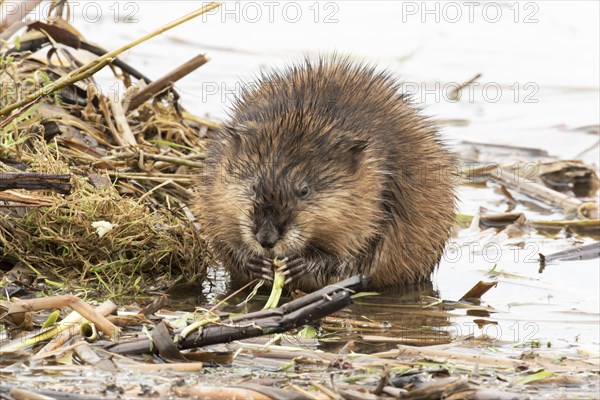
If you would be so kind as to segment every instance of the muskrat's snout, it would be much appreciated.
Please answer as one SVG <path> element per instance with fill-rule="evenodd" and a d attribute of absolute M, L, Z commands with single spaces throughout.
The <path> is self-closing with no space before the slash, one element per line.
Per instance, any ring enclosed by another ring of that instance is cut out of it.
<path fill-rule="evenodd" d="M 266 220 L 259 226 L 255 233 L 255 237 L 258 242 L 263 248 L 268 249 L 272 249 L 280 238 L 279 232 L 275 226 L 270 220 Z"/>
<path fill-rule="evenodd" d="M 289 212 L 285 207 L 279 206 L 279 200 L 268 197 L 264 201 L 254 205 L 253 211 L 251 212 L 252 230 L 255 239 L 261 247 L 269 253 L 275 251 L 286 242 L 285 235 L 290 223 Z"/>

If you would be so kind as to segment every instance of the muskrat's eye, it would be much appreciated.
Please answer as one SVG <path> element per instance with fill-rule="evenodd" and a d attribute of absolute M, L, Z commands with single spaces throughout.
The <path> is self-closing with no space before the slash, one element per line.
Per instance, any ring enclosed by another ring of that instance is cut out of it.
<path fill-rule="evenodd" d="M 310 194 L 310 190 L 308 186 L 307 185 L 303 185 L 300 190 L 299 193 L 299 194 L 301 198 L 305 198 Z"/>

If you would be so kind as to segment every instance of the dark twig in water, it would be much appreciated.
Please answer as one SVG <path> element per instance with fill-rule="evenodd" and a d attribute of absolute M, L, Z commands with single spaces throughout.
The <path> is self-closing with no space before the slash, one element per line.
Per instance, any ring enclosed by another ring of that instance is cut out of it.
<path fill-rule="evenodd" d="M 557 260 L 565 261 L 570 260 L 581 260 L 592 259 L 600 257 L 600 243 L 597 242 L 581 246 L 566 250 L 561 251 L 547 255 L 543 255 L 542 253 L 539 253 L 540 259 L 540 263 L 544 263 Z"/>
<path fill-rule="evenodd" d="M 217 343 L 223 343 L 270 334 L 285 332 L 329 315 L 349 305 L 352 301 L 351 295 L 364 289 L 369 281 L 366 277 L 354 276 L 334 285 L 330 285 L 303 297 L 285 304 L 280 307 L 247 314 L 231 318 L 224 317 L 218 322 L 203 326 L 199 334 L 193 333 L 179 343 L 179 349 L 185 349 L 198 348 Z M 126 354 L 139 354 L 149 352 L 151 347 L 150 339 L 144 337 L 110 345 L 105 349 L 113 353 Z"/>

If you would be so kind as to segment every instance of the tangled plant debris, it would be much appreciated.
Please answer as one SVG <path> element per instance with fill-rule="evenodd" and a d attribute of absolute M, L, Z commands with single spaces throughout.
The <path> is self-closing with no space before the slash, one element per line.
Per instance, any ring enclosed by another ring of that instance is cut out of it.
<path fill-rule="evenodd" d="M 164 289 L 180 279 L 202 282 L 211 256 L 186 204 L 192 194 L 188 188 L 194 179 L 193 169 L 202 166 L 205 132 L 216 125 L 186 112 L 178 103 L 178 94 L 172 89 L 173 73 L 166 74 L 168 84 L 152 85 L 147 77 L 119 60 L 112 68 L 116 79 L 127 89 L 121 99 L 103 95 L 91 74 L 79 72 L 90 54 L 81 48 L 91 49 L 109 61 L 116 60 L 97 46 L 92 47 L 66 22 L 59 18 L 52 24 L 29 22 L 16 45 L 4 45 L 0 59 L 0 83 L 3 89 L 0 107 L 5 115 L 1 122 L 0 170 L 1 180 L 8 184 L 12 174 L 19 173 L 19 182 L 28 174 L 38 173 L 37 183 L 53 189 L 51 178 L 41 179 L 39 173 L 70 175 L 69 193 L 34 192 L 15 189 L 0 192 L 0 239 L 3 269 L 26 266 L 40 283 L 43 278 L 57 286 L 79 287 L 114 294 L 132 294 Z M 55 91 L 19 107 L 13 107 L 43 89 Z M 208 61 L 201 54 L 192 65 L 186 63 L 184 74 Z M 58 89 L 51 85 L 65 79 L 73 82 Z M 139 86 L 145 86 L 143 98 L 136 97 Z M 174 75 L 182 77 L 181 68 Z"/>
<path fill-rule="evenodd" d="M 486 269 L 486 277 L 457 301 L 443 300 L 429 283 L 402 294 L 362 297 L 352 294 L 363 286 L 360 279 L 326 288 L 272 309 L 237 315 L 222 310 L 240 312 L 226 297 L 210 308 L 189 312 L 164 310 L 169 304 L 168 296 L 160 296 L 144 306 L 88 302 L 70 294 L 48 297 L 47 292 L 85 292 L 88 298 L 159 292 L 179 281 L 201 283 L 212 260 L 188 207 L 195 168 L 202 168 L 207 135 L 219 125 L 187 112 L 180 104 L 172 83 L 209 60 L 201 53 L 154 82 L 110 52 L 90 43 L 60 17 L 67 2 L 52 0 L 52 22 L 29 21 L 1 32 L 0 81 L 0 258 L 2 297 L 0 304 L 0 397 L 13 398 L 253 398 L 369 399 L 388 398 L 423 399 L 585 397 L 598 392 L 598 354 L 585 351 L 572 341 L 563 350 L 536 338 L 508 343 L 486 335 L 462 334 L 452 330 L 461 316 L 479 328 L 499 326 L 508 313 L 485 303 L 480 297 L 511 280 L 513 284 L 524 278 L 530 291 L 531 278 L 504 271 L 503 266 Z M 515 161 L 498 164 L 500 150 L 508 160 L 523 151 L 537 160 L 549 154 L 513 146 L 461 143 L 478 151 L 461 151 L 461 158 L 474 165 L 461 183 L 474 186 L 499 185 L 501 203 L 508 205 L 505 213 L 481 211 L 477 214 L 456 216 L 467 238 L 503 237 L 513 242 L 534 230 L 551 237 L 558 232 L 587 239 L 600 237 L 597 201 L 598 178 L 595 170 L 577 161 L 541 161 L 536 184 L 520 185 L 518 176 L 530 178 L 529 171 L 510 170 Z M 598 258 L 598 244 L 575 242 L 569 249 L 540 255 L 540 271 L 559 260 Z M 93 75 L 105 63 L 112 69 L 115 79 L 127 89 L 119 99 L 103 95 Z M 548 221 L 530 217 L 520 205 L 532 198 L 563 213 Z M 296 336 L 279 333 L 311 323 Z M 42 97 L 33 95 L 49 84 L 54 90 Z M 103 59 L 88 63 L 90 54 Z M 494 171 L 507 170 L 503 180 Z M 222 365 L 233 368 L 206 368 Z"/>

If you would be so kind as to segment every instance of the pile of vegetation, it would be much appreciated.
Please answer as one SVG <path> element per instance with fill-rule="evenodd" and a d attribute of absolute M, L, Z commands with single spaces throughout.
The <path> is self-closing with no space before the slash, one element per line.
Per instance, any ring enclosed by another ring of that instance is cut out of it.
<path fill-rule="evenodd" d="M 194 218 L 186 205 L 193 196 L 194 170 L 202 167 L 206 133 L 217 124 L 187 113 L 179 104 L 173 82 L 208 61 L 204 55 L 200 55 L 154 82 L 115 55 L 159 33 L 155 32 L 111 53 L 89 42 L 61 17 L 67 11 L 59 7 L 51 10 L 48 22 L 16 22 L 1 33 L 0 66 L 0 269 L 13 272 L 4 274 L 4 284 L 18 276 L 22 286 L 22 270 L 31 272 L 29 284 L 50 283 L 55 287 L 97 289 L 104 293 L 127 294 L 168 287 L 178 280 L 202 281 L 211 258 Z M 93 75 L 107 64 L 125 92 L 118 98 L 103 94 Z"/>

